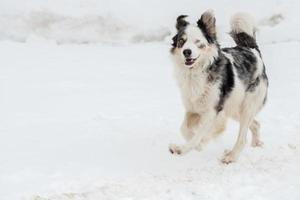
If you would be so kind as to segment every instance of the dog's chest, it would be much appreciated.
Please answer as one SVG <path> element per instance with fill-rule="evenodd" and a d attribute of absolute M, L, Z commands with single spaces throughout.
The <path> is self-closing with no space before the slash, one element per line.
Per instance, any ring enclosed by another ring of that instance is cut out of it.
<path fill-rule="evenodd" d="M 210 100 L 212 87 L 211 86 L 207 81 L 207 77 L 206 74 L 202 73 L 200 74 L 185 74 L 179 78 L 179 86 L 181 91 L 183 102 L 187 110 L 198 112 L 201 110 L 205 109 L 208 104 Z"/>

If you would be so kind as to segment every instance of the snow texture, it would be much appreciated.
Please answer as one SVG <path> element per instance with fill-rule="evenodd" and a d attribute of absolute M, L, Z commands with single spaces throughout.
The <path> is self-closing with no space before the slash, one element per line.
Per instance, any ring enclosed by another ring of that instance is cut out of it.
<path fill-rule="evenodd" d="M 300 47 L 299 4 L 297 0 L 277 1 L 217 1 L 157 1 L 130 1 L 62 0 L 40 1 L 2 0 L 0 6 L 0 111 L 0 200 L 193 200 L 283 200 L 300 200 L 300 119 L 299 103 L 300 99 L 300 59 L 298 53 Z M 224 150 L 232 147 L 237 137 L 238 125 L 231 120 L 224 135 L 212 142 L 201 152 L 194 151 L 183 157 L 172 156 L 168 151 L 168 143 L 183 142 L 179 129 L 183 114 L 183 108 L 173 75 L 173 67 L 169 57 L 170 40 L 176 15 L 192 13 L 196 19 L 207 7 L 215 10 L 222 45 L 233 45 L 228 35 L 230 16 L 237 11 L 247 11 L 255 16 L 259 30 L 257 37 L 267 69 L 270 85 L 268 103 L 258 117 L 262 124 L 262 138 L 265 144 L 263 148 L 253 148 L 248 144 L 237 163 L 226 165 L 219 162 Z"/>
<path fill-rule="evenodd" d="M 142 0 L 110 0 L 112 1 L 101 0 L 27 0 L 25 6 L 21 0 L 2 0 L 0 3 L 0 40 L 11 40 L 21 42 L 26 42 L 32 37 L 41 37 L 48 40 L 54 41 L 58 44 L 73 43 L 81 44 L 92 43 L 98 43 L 123 44 L 145 42 L 168 41 L 174 28 L 174 22 L 177 16 L 181 14 L 187 14 L 196 20 L 200 14 L 209 8 L 215 10 L 218 27 L 222 34 L 229 30 L 229 19 L 236 12 L 247 12 L 254 15 L 262 32 L 260 38 L 267 43 L 271 43 L 291 41 L 298 41 L 300 37 L 300 22 L 298 19 L 299 2 L 296 0 L 275 1 L 269 0 L 269 4 L 266 8 L 266 1 L 257 0 L 247 1 L 232 0 L 225 3 L 221 3 L 217 0 L 205 1 L 185 0 L 187 1 L 175 0 L 165 0 L 167 1 L 155 0 L 150 1 Z M 218 36 L 224 40 L 224 35 Z"/>

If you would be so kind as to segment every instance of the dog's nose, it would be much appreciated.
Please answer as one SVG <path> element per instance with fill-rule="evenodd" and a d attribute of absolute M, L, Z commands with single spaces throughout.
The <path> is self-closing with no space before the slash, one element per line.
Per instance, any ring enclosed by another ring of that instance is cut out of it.
<path fill-rule="evenodd" d="M 183 51 L 183 55 L 187 58 L 191 56 L 192 52 L 190 49 L 186 49 Z"/>

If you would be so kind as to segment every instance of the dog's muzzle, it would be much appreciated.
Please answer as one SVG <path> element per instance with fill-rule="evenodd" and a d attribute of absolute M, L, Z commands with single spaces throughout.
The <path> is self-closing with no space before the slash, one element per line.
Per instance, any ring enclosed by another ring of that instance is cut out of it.
<path fill-rule="evenodd" d="M 195 64 L 193 63 L 197 60 L 196 59 L 190 58 L 186 58 L 185 63 L 185 65 L 191 66 L 189 65 Z"/>

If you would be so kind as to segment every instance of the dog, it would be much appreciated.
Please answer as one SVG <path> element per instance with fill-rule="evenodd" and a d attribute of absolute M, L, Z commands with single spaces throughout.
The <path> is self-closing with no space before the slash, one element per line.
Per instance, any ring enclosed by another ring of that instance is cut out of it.
<path fill-rule="evenodd" d="M 186 139 L 186 143 L 182 145 L 170 144 L 169 150 L 172 154 L 183 155 L 194 149 L 200 150 L 207 144 L 209 140 L 216 137 L 225 130 L 227 118 L 231 118 L 239 122 L 239 134 L 236 142 L 231 151 L 225 151 L 224 155 L 221 161 L 227 164 L 237 160 L 246 143 L 248 128 L 252 133 L 252 147 L 262 146 L 264 144 L 260 139 L 260 123 L 254 118 L 267 102 L 268 80 L 260 49 L 257 44 L 255 35 L 256 29 L 254 21 L 250 14 L 242 13 L 237 13 L 231 19 L 231 30 L 230 34 L 237 46 L 230 48 L 221 48 L 217 40 L 216 25 L 216 20 L 213 12 L 209 10 L 202 14 L 199 20 L 194 24 L 187 20 L 187 16 L 183 15 L 179 16 L 176 21 L 176 27 L 177 33 L 172 39 L 171 56 L 175 66 L 175 75 L 180 91 L 185 110 L 185 114 L 181 129 L 182 135 Z"/>

